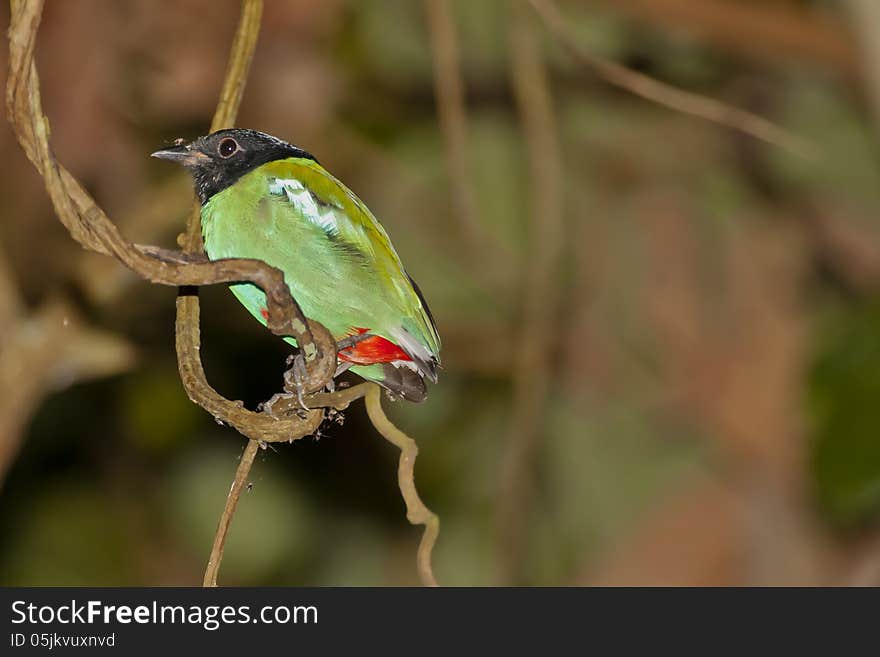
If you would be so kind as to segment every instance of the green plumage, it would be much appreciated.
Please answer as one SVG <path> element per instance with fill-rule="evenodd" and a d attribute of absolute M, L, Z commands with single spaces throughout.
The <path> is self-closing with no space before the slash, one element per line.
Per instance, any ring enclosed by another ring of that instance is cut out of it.
<path fill-rule="evenodd" d="M 429 311 L 412 279 L 408 276 L 384 229 L 361 201 L 304 150 L 264 133 L 245 129 L 227 129 L 153 153 L 154 157 L 179 163 L 192 173 L 195 189 L 202 205 L 201 218 L 206 252 L 211 259 L 244 258 L 259 259 L 283 271 L 287 283 L 306 316 L 323 324 L 338 340 L 357 334 L 361 340 L 340 350 L 339 359 L 346 364 L 354 364 L 352 371 L 367 379 L 375 381 L 408 400 L 421 401 L 426 397 L 425 377 L 436 382 L 439 362 L 440 341 Z M 242 283 L 230 286 L 234 294 L 259 322 L 266 324 L 266 296 L 254 285 Z M 294 338 L 285 338 L 295 346 Z"/>
<path fill-rule="evenodd" d="M 280 269 L 305 315 L 322 323 L 339 339 L 363 327 L 408 351 L 425 351 L 412 354 L 414 361 L 439 358 L 440 343 L 434 325 L 383 228 L 359 199 L 314 160 L 293 157 L 261 164 L 209 199 L 202 207 L 202 224 L 206 251 L 211 259 L 234 257 L 257 258 Z M 231 285 L 234 294 L 256 319 L 265 324 L 266 297 L 260 289 L 250 284 Z M 384 381 L 386 366 L 353 366 L 352 371 L 370 380 Z M 401 344 L 410 339 L 414 344 Z"/>

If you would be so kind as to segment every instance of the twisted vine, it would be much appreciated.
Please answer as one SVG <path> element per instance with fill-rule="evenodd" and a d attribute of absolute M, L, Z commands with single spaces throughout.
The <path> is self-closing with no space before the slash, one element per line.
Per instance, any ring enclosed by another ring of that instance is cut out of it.
<path fill-rule="evenodd" d="M 243 259 L 208 260 L 202 251 L 198 204 L 193 205 L 181 243 L 182 252 L 135 244 L 125 239 L 103 210 L 53 154 L 49 143 L 50 124 L 42 109 L 39 79 L 34 59 L 36 40 L 45 0 L 10 0 L 11 17 L 8 35 L 10 55 L 6 95 L 7 116 L 20 145 L 42 178 L 56 214 L 75 241 L 87 250 L 110 256 L 149 282 L 180 287 L 175 328 L 176 350 L 181 380 L 190 400 L 249 439 L 223 510 L 204 577 L 204 586 L 216 586 L 228 529 L 260 443 L 292 441 L 314 433 L 324 419 L 326 408 L 342 410 L 361 397 L 370 396 L 370 416 L 379 432 L 402 449 L 401 461 L 409 459 L 408 477 L 400 476 L 401 491 L 409 509 L 415 490 L 412 474 L 413 441 L 390 423 L 381 411 L 379 387 L 368 383 L 328 393 L 320 391 L 331 381 L 336 364 L 336 346 L 333 337 L 322 324 L 306 318 L 287 286 L 282 272 L 259 260 Z M 198 286 L 247 281 L 263 289 L 268 299 L 268 328 L 276 335 L 294 337 L 305 354 L 307 374 L 306 414 L 295 413 L 294 402 L 273 404 L 271 412 L 253 412 L 217 392 L 207 380 L 199 355 L 200 343 Z M 263 0 L 244 0 L 220 98 L 211 125 L 211 131 L 234 125 L 260 28 Z M 438 530 L 437 518 L 421 505 L 434 520 L 427 519 L 417 558 L 419 572 L 425 585 L 436 585 L 431 566 L 431 554 Z M 423 522 L 424 513 L 408 516 L 412 523 Z"/>

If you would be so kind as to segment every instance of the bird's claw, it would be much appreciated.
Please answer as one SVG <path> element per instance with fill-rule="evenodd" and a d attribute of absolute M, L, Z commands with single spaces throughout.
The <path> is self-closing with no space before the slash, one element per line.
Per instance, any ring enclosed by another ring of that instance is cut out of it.
<path fill-rule="evenodd" d="M 338 352 L 351 348 L 367 338 L 373 337 L 370 333 L 366 332 L 359 334 L 348 336 L 340 340 L 336 343 L 337 351 Z"/>
<path fill-rule="evenodd" d="M 263 411 L 271 417 L 281 419 L 289 416 L 291 411 L 304 420 L 307 416 L 307 409 L 304 407 L 290 411 L 290 404 L 286 403 L 296 399 L 296 403 L 302 406 L 300 398 L 293 392 L 275 393 L 272 397 L 261 405 Z M 282 407 L 286 410 L 280 411 L 275 409 L 277 403 L 285 402 Z"/>
<path fill-rule="evenodd" d="M 294 358 L 292 367 L 284 373 L 284 387 L 286 392 L 295 394 L 297 400 L 302 410 L 306 411 L 310 410 L 306 404 L 304 399 L 304 395 L 306 391 L 306 383 L 308 376 L 308 371 L 305 363 L 305 359 L 302 353 L 298 353 Z"/>
<path fill-rule="evenodd" d="M 280 401 L 289 401 L 295 399 L 299 407 L 297 414 L 302 415 L 310 410 L 305 401 L 306 394 L 315 391 L 315 385 L 311 382 L 304 355 L 301 351 L 287 357 L 286 363 L 290 368 L 284 372 L 284 392 L 276 394 L 262 405 L 267 413 L 274 416 L 278 414 L 273 411 L 274 405 Z M 337 353 L 354 346 L 371 335 L 366 333 L 345 337 L 336 343 Z M 346 361 L 337 360 L 336 368 L 332 376 L 325 386 L 329 392 L 334 392 L 336 388 L 335 378 L 349 369 L 354 364 Z"/>

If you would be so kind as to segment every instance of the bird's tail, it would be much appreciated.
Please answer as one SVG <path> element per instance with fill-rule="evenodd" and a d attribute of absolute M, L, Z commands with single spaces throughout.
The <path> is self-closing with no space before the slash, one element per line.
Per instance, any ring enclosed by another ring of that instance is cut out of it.
<path fill-rule="evenodd" d="M 365 379 L 376 383 L 385 388 L 395 395 L 412 402 L 423 402 L 427 397 L 427 388 L 423 376 L 418 372 L 405 366 L 396 366 L 391 363 L 380 363 L 371 365 L 359 366 L 351 366 L 350 371 Z"/>

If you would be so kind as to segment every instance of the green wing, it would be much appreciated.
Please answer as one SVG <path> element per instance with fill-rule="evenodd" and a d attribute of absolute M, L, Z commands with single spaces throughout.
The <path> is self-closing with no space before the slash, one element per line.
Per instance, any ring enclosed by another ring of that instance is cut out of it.
<path fill-rule="evenodd" d="M 435 378 L 435 367 L 439 361 L 440 341 L 428 307 L 405 270 L 384 229 L 356 195 L 314 161 L 294 158 L 264 164 L 209 200 L 202 211 L 206 249 L 210 257 L 254 257 L 280 268 L 306 314 L 325 324 L 338 338 L 360 326 L 401 346 L 430 378 Z M 265 307 L 265 297 L 252 285 L 239 285 L 232 288 L 241 301 L 262 322 L 261 309 Z"/>

